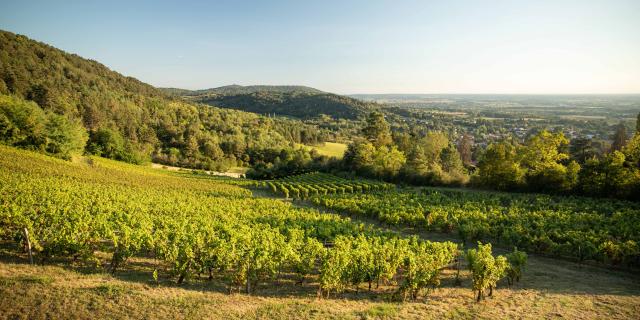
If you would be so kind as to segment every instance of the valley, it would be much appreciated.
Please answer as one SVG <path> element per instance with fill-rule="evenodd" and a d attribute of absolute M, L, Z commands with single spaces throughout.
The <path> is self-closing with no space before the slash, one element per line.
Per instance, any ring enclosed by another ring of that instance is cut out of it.
<path fill-rule="evenodd" d="M 39 2 L 7 0 L 0 3 L 0 319 L 637 319 L 640 314 L 640 93 L 639 3 L 627 0 L 558 2 L 337 1 L 318 2 L 270 1 Z"/>

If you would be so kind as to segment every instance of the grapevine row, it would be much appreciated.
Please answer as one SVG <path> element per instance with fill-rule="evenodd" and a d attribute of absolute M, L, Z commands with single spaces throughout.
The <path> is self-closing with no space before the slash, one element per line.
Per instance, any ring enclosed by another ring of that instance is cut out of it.
<path fill-rule="evenodd" d="M 321 196 L 333 194 L 362 193 L 388 190 L 392 190 L 395 186 L 391 184 L 377 181 L 361 180 L 350 180 L 323 173 L 309 173 L 299 175 L 291 176 L 276 180 L 264 182 L 263 186 L 267 187 L 271 192 L 282 195 L 286 198 L 305 199 L 315 196 Z"/>
<path fill-rule="evenodd" d="M 426 188 L 421 191 L 410 189 L 362 194 L 342 194 L 312 197 L 313 203 L 347 213 L 375 218 L 390 225 L 409 225 L 442 232 L 456 232 L 462 241 L 467 242 L 483 239 L 497 240 L 505 245 L 514 246 L 534 252 L 577 259 L 581 261 L 594 260 L 607 263 L 640 266 L 640 205 L 630 202 L 611 200 L 486 192 Z"/>

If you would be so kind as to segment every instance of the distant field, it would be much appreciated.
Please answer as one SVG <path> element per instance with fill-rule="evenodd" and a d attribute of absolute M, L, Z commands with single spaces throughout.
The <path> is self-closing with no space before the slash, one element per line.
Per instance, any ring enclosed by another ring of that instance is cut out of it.
<path fill-rule="evenodd" d="M 601 116 L 583 115 L 563 115 L 559 117 L 564 119 L 579 120 L 593 120 L 606 119 L 606 117 L 605 116 Z"/>
<path fill-rule="evenodd" d="M 249 168 L 245 167 L 236 167 L 238 166 L 229 168 L 226 172 L 205 171 L 213 175 L 222 176 L 226 176 L 235 178 L 239 178 L 239 177 L 247 172 Z M 193 171 L 193 169 L 170 166 L 156 163 L 152 163 L 150 167 L 157 169 L 162 169 L 172 171 Z"/>
<path fill-rule="evenodd" d="M 296 144 L 297 147 L 302 147 L 308 149 L 313 149 L 317 150 L 319 154 L 324 155 L 331 157 L 342 158 L 347 148 L 347 144 L 330 142 L 326 142 L 320 146 L 311 146 L 300 144 Z"/>
<path fill-rule="evenodd" d="M 478 119 L 491 121 L 498 120 L 504 120 L 507 118 L 495 117 L 478 117 Z"/>
<path fill-rule="evenodd" d="M 431 112 L 434 114 L 437 114 L 455 116 L 467 116 L 467 112 L 463 112 L 447 111 L 436 110 Z"/>
<path fill-rule="evenodd" d="M 250 168 L 244 167 L 239 167 L 235 166 L 237 167 L 232 167 L 226 172 L 231 173 L 235 173 L 242 174 L 246 173 L 249 169 Z"/>

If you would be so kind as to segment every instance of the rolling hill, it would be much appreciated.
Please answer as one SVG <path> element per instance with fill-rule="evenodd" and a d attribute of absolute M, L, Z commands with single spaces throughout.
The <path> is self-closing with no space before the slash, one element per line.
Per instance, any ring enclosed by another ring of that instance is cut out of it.
<path fill-rule="evenodd" d="M 245 86 L 235 84 L 231 85 L 207 89 L 197 90 L 192 90 L 176 88 L 160 88 L 158 89 L 172 96 L 202 96 L 225 95 L 233 95 L 250 94 L 260 92 L 292 93 L 298 93 L 319 94 L 324 92 L 314 88 L 304 86 L 286 85 L 255 85 Z"/>
<path fill-rule="evenodd" d="M 302 86 L 247 86 L 231 85 L 217 88 L 192 91 L 172 88 L 162 89 L 167 93 L 184 97 L 187 100 L 225 108 L 229 108 L 261 114 L 272 114 L 281 115 L 304 119 L 315 118 L 321 115 L 327 115 L 333 118 L 354 120 L 362 117 L 372 110 L 380 108 L 379 104 L 372 102 L 367 102 L 349 97 L 325 92 L 313 88 Z"/>

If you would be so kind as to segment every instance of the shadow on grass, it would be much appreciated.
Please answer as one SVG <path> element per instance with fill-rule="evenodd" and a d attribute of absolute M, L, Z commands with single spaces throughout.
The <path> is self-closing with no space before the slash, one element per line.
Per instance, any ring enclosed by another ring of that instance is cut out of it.
<path fill-rule="evenodd" d="M 552 256 L 535 253 L 529 253 L 528 265 L 523 278 L 523 282 L 510 289 L 517 290 L 536 290 L 545 292 L 566 294 L 605 295 L 615 295 L 640 296 L 640 270 L 622 266 L 607 265 L 594 261 L 579 261 L 573 258 Z M 462 242 L 455 232 L 447 233 L 427 230 L 419 227 L 403 225 L 398 226 L 385 224 L 374 218 L 345 213 L 321 206 L 316 205 L 308 201 L 292 201 L 292 205 L 301 208 L 312 208 L 324 213 L 328 213 L 350 218 L 354 222 L 362 223 L 374 229 L 381 230 L 404 236 L 417 235 L 423 240 L 436 241 L 450 241 L 455 243 L 462 244 Z M 512 248 L 504 246 L 490 239 L 481 239 L 485 243 L 493 243 L 494 254 L 503 254 L 511 252 Z M 464 243 L 464 250 L 477 247 L 477 242 Z M 508 287 L 506 279 L 499 283 L 500 288 Z M 471 283 L 463 283 L 463 287 L 470 287 Z M 442 283 L 441 287 L 446 287 L 446 278 Z M 464 277 L 468 280 L 468 275 Z"/>
<path fill-rule="evenodd" d="M 89 261 L 75 260 L 70 258 L 56 257 L 48 258 L 43 264 L 38 258 L 34 257 L 35 266 L 51 266 L 82 275 L 102 275 L 125 282 L 141 284 L 148 287 L 167 288 L 176 288 L 201 292 L 214 292 L 228 294 L 245 293 L 244 288 L 230 288 L 224 276 L 218 273 L 213 272 L 213 279 L 209 280 L 207 274 L 193 274 L 181 284 L 177 284 L 177 277 L 173 277 L 169 272 L 163 270 L 166 266 L 154 262 L 151 258 L 143 257 L 133 257 L 112 275 L 108 270 L 108 259 L 106 254 L 96 253 L 97 257 L 101 258 L 98 265 Z M 251 292 L 252 296 L 283 298 L 287 297 L 306 298 L 316 298 L 318 287 L 316 280 L 317 276 L 307 276 L 303 284 L 299 284 L 299 278 L 296 274 L 288 273 L 283 273 L 276 279 L 262 282 Z M 389 290 L 373 292 L 368 292 L 361 288 L 359 294 L 353 289 L 349 289 L 339 295 L 332 294 L 332 298 L 338 297 L 342 299 L 357 300 L 386 301 L 392 300 L 394 291 Z M 20 253 L 20 248 L 12 242 L 0 242 L 0 263 L 8 263 L 26 266 L 30 265 L 27 255 Z M 93 289 L 108 296 L 122 294 L 125 290 L 116 285 L 101 285 Z M 0 284 L 4 283 L 23 282 L 36 283 L 39 278 L 36 276 L 16 277 L 0 278 Z M 157 267 L 160 271 L 157 282 L 153 277 L 153 272 Z"/>
<path fill-rule="evenodd" d="M 582 295 L 599 295 L 640 296 L 640 275 L 543 257 L 530 256 L 527 268 L 521 281 L 510 288 L 514 292 L 525 290 L 559 294 Z M 182 284 L 178 285 L 175 277 L 165 270 L 165 266 L 148 257 L 133 257 L 120 269 L 114 274 L 107 273 L 108 254 L 96 253 L 101 264 L 67 258 L 50 258 L 45 262 L 45 266 L 54 266 L 77 273 L 86 275 L 97 274 L 108 276 L 121 281 L 141 284 L 149 287 L 174 288 L 203 292 L 231 293 L 223 275 L 214 272 L 212 280 L 208 280 L 208 274 L 194 274 Z M 298 275 L 283 272 L 278 278 L 261 283 L 250 295 L 254 296 L 284 298 L 282 297 L 316 298 L 318 289 L 317 276 L 308 276 L 303 285 L 298 284 Z M 402 302 L 397 286 L 384 285 L 368 293 L 366 282 L 359 286 L 357 291 L 352 287 L 339 294 L 331 293 L 331 299 L 362 300 L 381 302 Z M 455 281 L 457 271 L 454 267 L 442 270 L 441 283 L 436 292 L 449 289 L 461 289 L 468 290 L 471 297 L 471 284 L 470 275 L 467 270 L 461 269 L 460 286 Z M 26 254 L 22 254 L 19 247 L 13 242 L 0 242 L 0 263 L 28 265 L 29 261 Z M 446 295 L 432 293 L 425 294 L 419 301 L 446 301 Z M 498 295 L 503 288 L 509 288 L 505 279 L 498 284 Z M 159 277 L 157 283 L 153 277 L 153 272 L 157 267 L 159 271 Z M 233 293 L 246 293 L 242 290 L 233 289 Z M 105 289 L 107 294 L 112 294 L 110 287 Z"/>

